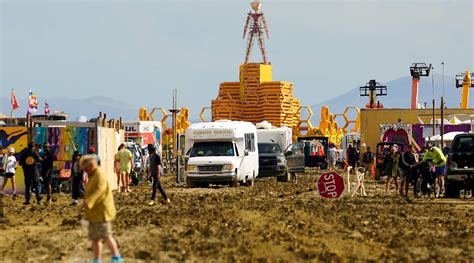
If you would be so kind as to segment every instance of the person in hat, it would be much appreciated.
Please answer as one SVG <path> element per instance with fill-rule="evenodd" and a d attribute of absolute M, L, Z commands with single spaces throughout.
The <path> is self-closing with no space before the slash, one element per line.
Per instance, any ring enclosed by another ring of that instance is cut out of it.
<path fill-rule="evenodd" d="M 44 146 L 44 152 L 42 164 L 42 178 L 47 197 L 46 204 L 50 204 L 51 202 L 52 188 L 51 184 L 52 182 L 52 174 L 54 159 L 55 159 L 49 143 L 45 143 Z"/>
<path fill-rule="evenodd" d="M 103 241 L 104 241 L 111 251 L 112 257 L 112 262 L 123 262 L 116 242 L 112 235 L 112 222 L 116 216 L 116 211 L 113 194 L 107 176 L 98 165 L 94 155 L 86 155 L 80 159 L 80 168 L 89 175 L 89 181 L 85 188 L 85 199 L 83 205 L 85 212 L 85 218 L 89 221 L 88 228 L 88 237 L 92 242 L 92 249 L 94 253 L 94 258 L 93 262 L 97 263 L 101 262 Z"/>
<path fill-rule="evenodd" d="M 12 147 L 8 149 L 8 152 L 5 163 L 5 171 L 4 180 L 1 191 L 4 192 L 5 187 L 9 180 L 11 181 L 12 189 L 12 196 L 15 197 L 16 195 L 16 191 L 15 178 L 17 166 L 17 160 L 15 156 L 14 157 L 15 151 L 16 150 Z"/>
<path fill-rule="evenodd" d="M 39 180 L 39 172 L 37 168 L 37 163 L 40 162 L 40 158 L 38 154 L 33 149 L 34 146 L 32 142 L 29 142 L 26 150 L 21 156 L 19 162 L 20 166 L 23 168 L 25 185 L 25 200 L 24 205 L 29 205 L 30 203 L 31 190 L 34 189 L 38 205 L 41 201 L 41 196 L 39 190 L 38 184 Z"/>
<path fill-rule="evenodd" d="M 163 202 L 167 203 L 168 204 L 170 203 L 170 199 L 169 199 L 165 190 L 163 187 L 160 179 L 161 175 L 161 159 L 159 154 L 157 154 L 154 145 L 150 144 L 147 147 L 149 154 L 149 176 L 151 177 L 152 181 L 152 192 L 151 199 L 149 203 L 149 205 L 153 205 L 155 201 L 156 197 L 156 190 L 158 189 L 160 192 L 163 198 Z"/>
<path fill-rule="evenodd" d="M 97 153 L 95 148 L 94 147 L 90 147 L 88 150 L 88 154 L 94 156 L 95 160 L 96 159 L 98 166 L 101 166 L 101 162 L 100 158 Z"/>
<path fill-rule="evenodd" d="M 82 156 L 78 151 L 74 151 L 72 159 L 71 174 L 72 174 L 71 181 L 71 193 L 73 201 L 72 201 L 71 205 L 77 205 L 79 200 L 80 199 L 84 198 L 84 173 L 80 166 L 80 160 Z"/>

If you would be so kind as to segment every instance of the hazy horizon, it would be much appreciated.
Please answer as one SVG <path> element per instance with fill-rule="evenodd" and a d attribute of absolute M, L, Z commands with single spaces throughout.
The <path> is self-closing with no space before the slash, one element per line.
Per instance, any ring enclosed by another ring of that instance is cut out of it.
<path fill-rule="evenodd" d="M 61 97 L 78 98 L 102 96 L 145 107 L 170 107 L 173 87 L 178 89 L 179 105 L 189 107 L 193 115 L 197 115 L 201 107 L 208 106 L 217 95 L 220 82 L 238 80 L 238 69 L 244 58 L 246 41 L 241 39 L 244 24 L 250 1 L 99 1 L 14 1 L 0 0 L 1 17 L 0 22 L 0 97 L 8 96 L 11 89 L 15 89 L 17 96 L 25 96 L 31 88 L 43 103 L 45 98 Z M 441 74 L 441 60 L 446 62 L 445 74 L 451 77 L 458 73 L 473 69 L 473 1 L 365 1 L 262 1 L 262 8 L 270 28 L 270 39 L 266 43 L 269 59 L 272 63 L 274 80 L 292 81 L 295 85 L 295 95 L 305 105 L 313 105 L 345 93 L 373 78 L 382 83 L 409 75 L 409 66 L 414 62 L 433 63 L 436 74 Z M 254 45 L 252 61 L 260 61 L 258 48 Z M 0 105 L 0 112 L 8 113 L 10 105 Z"/>

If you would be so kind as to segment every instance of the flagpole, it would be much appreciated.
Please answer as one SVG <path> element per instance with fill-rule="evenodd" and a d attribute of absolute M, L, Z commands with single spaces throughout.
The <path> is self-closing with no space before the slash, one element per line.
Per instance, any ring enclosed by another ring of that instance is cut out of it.
<path fill-rule="evenodd" d="M 11 106 L 11 111 L 10 120 L 13 124 L 13 106 L 10 102 Z M 10 99 L 12 99 L 13 92 L 14 92 L 13 88 L 12 87 Z"/>

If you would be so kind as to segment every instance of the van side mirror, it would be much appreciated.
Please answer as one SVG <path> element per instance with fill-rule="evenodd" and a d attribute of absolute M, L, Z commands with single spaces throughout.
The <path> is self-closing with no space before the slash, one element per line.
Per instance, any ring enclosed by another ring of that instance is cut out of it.
<path fill-rule="evenodd" d="M 246 156 L 249 156 L 249 150 L 246 149 L 244 152 L 245 157 Z"/>
<path fill-rule="evenodd" d="M 286 156 L 291 156 L 292 155 L 292 151 L 287 151 L 283 154 Z"/>

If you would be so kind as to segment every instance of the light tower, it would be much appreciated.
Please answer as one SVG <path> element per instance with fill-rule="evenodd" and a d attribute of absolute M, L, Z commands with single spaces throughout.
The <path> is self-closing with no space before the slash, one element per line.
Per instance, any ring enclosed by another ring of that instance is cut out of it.
<path fill-rule="evenodd" d="M 257 38 L 258 44 L 260 48 L 264 64 L 269 64 L 267 59 L 265 47 L 264 43 L 263 30 L 265 30 L 266 37 L 269 39 L 269 32 L 268 28 L 264 14 L 260 11 L 261 3 L 257 0 L 250 4 L 253 10 L 249 12 L 246 21 L 243 34 L 243 39 L 245 38 L 248 31 L 248 40 L 247 47 L 246 51 L 245 64 L 248 63 L 251 51 L 255 38 Z"/>
<path fill-rule="evenodd" d="M 370 103 L 366 104 L 366 108 L 383 108 L 383 104 L 382 104 L 377 101 L 377 96 L 386 96 L 387 94 L 387 87 L 385 86 L 379 85 L 381 84 L 375 81 L 377 80 L 370 80 L 365 86 L 361 87 L 360 88 L 360 96 L 368 96 L 369 98 L 369 102 Z"/>
<path fill-rule="evenodd" d="M 412 78 L 412 88 L 411 105 L 411 109 L 417 109 L 418 107 L 418 93 L 419 87 L 420 77 L 425 76 L 429 76 L 431 69 L 431 63 L 428 67 L 425 63 L 413 63 L 411 67 L 410 66 L 410 71 Z"/>
<path fill-rule="evenodd" d="M 469 99 L 469 89 L 473 87 L 474 87 L 474 74 L 469 72 L 470 71 L 466 71 L 464 75 L 462 74 L 456 75 L 456 88 L 462 88 L 461 99 L 461 109 L 466 109 L 470 106 L 468 105 Z"/>

